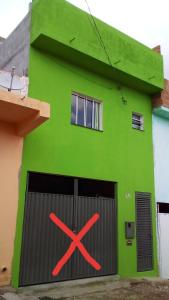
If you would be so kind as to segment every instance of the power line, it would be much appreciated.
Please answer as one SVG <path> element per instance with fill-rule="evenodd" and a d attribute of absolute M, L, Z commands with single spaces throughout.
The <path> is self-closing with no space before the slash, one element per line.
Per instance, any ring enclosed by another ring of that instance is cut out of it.
<path fill-rule="evenodd" d="M 89 5 L 87 0 L 85 0 L 88 10 L 93 22 L 93 25 L 92 24 L 91 22 L 92 27 L 94 25 L 94 28 L 97 34 L 97 36 L 101 45 L 101 46 L 103 49 L 105 53 L 107 58 L 110 65 L 111 67 L 112 65 L 111 60 L 105 45 L 99 30 L 94 17 L 93 16 Z"/>

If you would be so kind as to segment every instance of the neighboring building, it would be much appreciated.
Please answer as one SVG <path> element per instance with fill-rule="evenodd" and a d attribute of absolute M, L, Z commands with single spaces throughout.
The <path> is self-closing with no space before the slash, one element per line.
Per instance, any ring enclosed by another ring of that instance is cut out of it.
<path fill-rule="evenodd" d="M 161 94 L 157 95 L 153 100 L 153 132 L 154 154 L 155 178 L 155 194 L 157 205 L 157 228 L 159 247 L 159 264 L 160 276 L 163 278 L 169 278 L 169 251 L 168 253 L 169 241 L 168 229 L 169 225 L 169 182 L 168 184 L 169 176 L 169 114 L 169 81 L 165 80 L 165 87 Z"/>
<path fill-rule="evenodd" d="M 39 126 L 49 118 L 49 104 L 25 97 L 8 92 L 0 89 L 0 194 L 0 218 L 1 222 L 0 231 L 0 285 L 5 284 L 9 284 L 11 277 L 11 267 L 13 252 L 15 233 L 18 202 L 18 196 L 19 184 L 18 180 L 21 166 L 23 143 L 24 137 L 34 129 Z"/>
<path fill-rule="evenodd" d="M 27 76 L 19 76 L 15 74 L 15 68 L 13 67 L 10 72 L 8 71 L 0 70 L 0 89 L 6 91 L 10 91 L 13 93 L 26 97 L 28 94 L 28 92 L 29 80 Z"/>
<path fill-rule="evenodd" d="M 118 274 L 123 277 L 154 276 L 158 275 L 156 237 L 156 218 L 154 188 L 154 175 L 152 133 L 152 95 L 160 93 L 163 88 L 163 61 L 161 55 L 95 18 L 98 29 L 93 25 L 91 16 L 63 0 L 35 0 L 32 5 L 31 17 L 30 48 L 26 42 L 27 59 L 24 69 L 28 67 L 29 81 L 29 96 L 50 102 L 52 112 L 50 121 L 25 138 L 20 184 L 20 191 L 13 263 L 12 282 L 14 287 L 64 280 L 114 274 Z M 56 214 L 76 235 L 96 212 L 100 217 L 82 240 L 81 251 L 84 246 L 90 254 L 84 253 L 87 261 L 77 249 L 58 274 L 55 266 L 69 248 L 71 241 L 54 223 L 56 219 L 51 213 Z M 14 61 L 8 57 L 10 64 L 1 62 L 0 66 L 9 71 Z M 0 48 L 0 53 L 7 49 L 10 42 L 8 38 Z M 17 34 L 15 30 L 9 38 L 17 40 Z M 28 27 L 24 25 L 25 33 L 29 37 Z M 90 255 L 98 262 L 93 263 Z M 18 73 L 24 68 L 21 64 Z M 19 27 L 22 33 L 22 22 Z M 100 40 L 97 29 L 101 36 Z M 16 58 L 15 52 L 12 57 Z"/>
<path fill-rule="evenodd" d="M 0 45 L 4 42 L 5 38 L 1 37 L 0 38 Z"/>
<path fill-rule="evenodd" d="M 28 70 L 29 56 L 30 31 L 30 26 L 31 16 L 30 11 L 25 18 L 23 20 L 9 36 L 7 39 L 3 40 L 3 41 L 2 45 L 0 42 L 0 70 L 5 69 L 3 70 L 10 71 L 11 71 L 12 67 L 16 65 L 16 71 L 19 76 L 27 75 Z"/>

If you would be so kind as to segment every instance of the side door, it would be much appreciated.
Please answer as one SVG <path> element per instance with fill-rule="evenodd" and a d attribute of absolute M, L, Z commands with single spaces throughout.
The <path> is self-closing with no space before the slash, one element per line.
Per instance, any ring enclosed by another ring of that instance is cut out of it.
<path fill-rule="evenodd" d="M 137 248 L 137 271 L 139 272 L 148 271 L 153 269 L 153 251 L 152 230 L 152 221 L 151 200 L 151 193 L 136 192 L 135 196 L 136 202 L 136 226 Z"/>

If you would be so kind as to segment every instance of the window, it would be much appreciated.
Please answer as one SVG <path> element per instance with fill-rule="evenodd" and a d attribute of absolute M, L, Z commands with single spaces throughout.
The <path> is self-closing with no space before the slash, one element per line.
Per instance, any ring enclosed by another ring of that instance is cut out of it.
<path fill-rule="evenodd" d="M 169 214 L 169 203 L 157 203 L 157 205 L 158 213 L 162 213 Z"/>
<path fill-rule="evenodd" d="M 141 114 L 137 113 L 132 113 L 132 128 L 140 130 L 143 130 L 144 129 L 143 124 L 143 116 Z"/>
<path fill-rule="evenodd" d="M 73 93 L 72 95 L 72 99 L 71 118 L 71 123 L 93 129 L 98 130 L 102 130 L 102 103 L 93 99 L 83 96 L 79 94 Z"/>

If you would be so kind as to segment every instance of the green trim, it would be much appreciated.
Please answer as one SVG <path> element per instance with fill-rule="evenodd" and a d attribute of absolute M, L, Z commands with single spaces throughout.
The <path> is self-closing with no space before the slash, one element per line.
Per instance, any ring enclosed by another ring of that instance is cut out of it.
<path fill-rule="evenodd" d="M 23 196 L 19 196 L 18 207 L 17 219 L 16 228 L 16 234 L 14 244 L 14 254 L 12 264 L 12 287 L 17 288 L 19 287 L 19 272 L 20 264 L 19 266 L 21 251 L 22 232 L 23 227 L 24 209 L 25 199 L 26 189 L 26 185 L 27 177 L 21 176 L 20 183 L 20 191 L 19 195 L 22 195 L 22 186 L 25 186 Z"/>
<path fill-rule="evenodd" d="M 167 119 L 169 119 L 169 108 L 168 108 L 164 106 L 159 106 L 161 107 L 155 108 L 153 110 L 153 114 L 154 114 L 160 117 Z"/>

